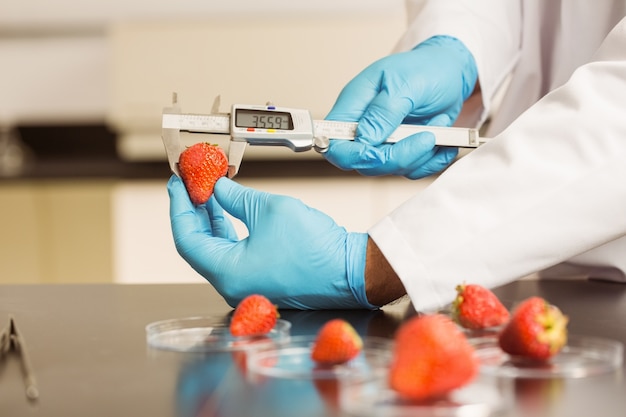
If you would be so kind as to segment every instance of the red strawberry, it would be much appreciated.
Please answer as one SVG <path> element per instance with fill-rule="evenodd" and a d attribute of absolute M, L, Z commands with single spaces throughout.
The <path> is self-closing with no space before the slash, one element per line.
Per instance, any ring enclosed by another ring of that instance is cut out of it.
<path fill-rule="evenodd" d="M 196 205 L 205 204 L 213 193 L 214 186 L 218 179 L 226 175 L 228 170 L 228 161 L 225 153 L 219 146 L 206 143 L 197 143 L 183 150 L 180 156 L 178 166 L 183 181 L 189 194 L 191 201 Z"/>
<path fill-rule="evenodd" d="M 541 297 L 535 296 L 522 301 L 513 311 L 510 321 L 501 332 L 499 336 L 499 344 L 502 350 L 513 356 L 518 356 L 538 360 L 546 360 L 558 353 L 567 342 L 567 329 L 568 317 L 563 314 L 558 307 L 552 305 Z"/>
<path fill-rule="evenodd" d="M 456 322 L 463 327 L 470 329 L 483 329 L 498 326 L 507 322 L 510 316 L 509 312 L 504 306 L 493 292 L 482 286 L 475 284 L 465 284 L 456 286 L 457 296 L 453 303 L 453 317 Z"/>
<path fill-rule="evenodd" d="M 345 363 L 358 355 L 362 348 L 363 343 L 361 338 L 351 324 L 342 319 L 331 319 L 322 326 L 317 335 L 312 349 L 311 356 L 312 360 L 321 365 L 332 365 Z"/>
<path fill-rule="evenodd" d="M 433 314 L 414 317 L 403 324 L 399 329 L 396 335 L 392 361 L 389 373 L 389 385 L 400 397 L 419 401 L 443 396 L 451 391 L 467 384 L 477 375 L 479 364 L 474 349 L 464 334 L 449 317 L 442 314 Z"/>
<path fill-rule="evenodd" d="M 233 314 L 230 324 L 230 331 L 233 336 L 254 336 L 267 334 L 273 329 L 279 316 L 276 306 L 268 299 L 264 296 L 257 294 L 253 294 L 243 299 L 237 306 Z"/>

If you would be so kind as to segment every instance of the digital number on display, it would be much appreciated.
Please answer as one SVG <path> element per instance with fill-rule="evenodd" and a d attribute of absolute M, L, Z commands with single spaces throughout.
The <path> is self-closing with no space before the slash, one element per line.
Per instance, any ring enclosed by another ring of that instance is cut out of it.
<path fill-rule="evenodd" d="M 276 129 L 285 130 L 293 130 L 293 121 L 290 114 L 286 112 L 280 112 L 257 110 L 237 109 L 235 117 L 235 127 L 252 128 Z"/>

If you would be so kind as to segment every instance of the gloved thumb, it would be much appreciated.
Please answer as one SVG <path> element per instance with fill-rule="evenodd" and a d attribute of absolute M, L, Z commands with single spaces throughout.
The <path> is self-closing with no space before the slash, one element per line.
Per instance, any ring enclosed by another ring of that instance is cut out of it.
<path fill-rule="evenodd" d="M 249 227 L 252 220 L 261 207 L 265 204 L 270 194 L 252 189 L 241 185 L 234 181 L 226 177 L 222 177 L 216 183 L 214 189 L 214 197 L 222 208 L 236 218 L 240 220 Z"/>

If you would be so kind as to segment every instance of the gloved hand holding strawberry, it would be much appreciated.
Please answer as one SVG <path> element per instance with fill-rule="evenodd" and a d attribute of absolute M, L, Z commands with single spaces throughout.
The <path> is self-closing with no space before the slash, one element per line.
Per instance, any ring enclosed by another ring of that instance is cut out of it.
<path fill-rule="evenodd" d="M 349 233 L 323 213 L 307 206 L 297 199 L 261 192 L 240 185 L 224 176 L 215 183 L 212 196 L 206 204 L 193 205 L 183 183 L 178 177 L 172 176 L 168 183 L 170 202 L 170 218 L 175 245 L 179 253 L 195 270 L 209 281 L 231 306 L 235 307 L 244 297 L 254 293 L 264 295 L 281 308 L 313 309 L 376 308 L 367 301 L 365 291 L 364 270 L 368 237 L 366 233 Z M 224 210 L 241 220 L 247 227 L 249 235 L 242 239 L 238 238 L 230 221 L 224 214 Z"/>

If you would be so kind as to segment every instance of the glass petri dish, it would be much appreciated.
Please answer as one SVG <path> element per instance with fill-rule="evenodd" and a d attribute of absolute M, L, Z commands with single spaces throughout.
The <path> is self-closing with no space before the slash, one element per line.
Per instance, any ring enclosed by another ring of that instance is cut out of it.
<path fill-rule="evenodd" d="M 231 335 L 229 327 L 229 320 L 222 317 L 190 317 L 186 318 L 164 320 L 151 323 L 146 326 L 147 343 L 151 348 L 182 352 L 212 352 L 246 350 L 276 343 L 289 337 L 291 323 L 285 320 L 278 319 L 273 329 L 267 335 L 236 337 Z"/>
<path fill-rule="evenodd" d="M 363 348 L 358 356 L 344 364 L 329 366 L 320 366 L 311 359 L 311 352 L 316 336 L 294 336 L 283 342 L 276 343 L 272 346 L 265 346 L 252 352 L 248 356 L 248 369 L 250 373 L 269 377 L 299 379 L 336 379 L 362 377 L 373 375 L 387 368 L 392 354 L 392 340 L 383 338 L 369 337 L 363 337 Z"/>
<path fill-rule="evenodd" d="M 342 381 L 340 402 L 342 408 L 347 414 L 362 417 L 451 417 L 462 416 L 485 417 L 493 415 L 509 406 L 512 402 L 512 385 L 510 381 L 482 376 L 466 386 L 452 391 L 445 397 L 431 400 L 419 401 L 411 401 L 398 396 L 396 392 L 387 385 L 387 372 L 366 380 L 350 380 Z"/>
<path fill-rule="evenodd" d="M 555 356 L 544 362 L 533 361 L 508 355 L 499 348 L 497 338 L 479 338 L 470 340 L 475 347 L 481 362 L 481 373 L 491 375 L 506 377 L 541 378 L 580 378 L 614 371 L 623 365 L 623 344 L 615 340 L 574 335 L 569 335 L 567 345 Z"/>

